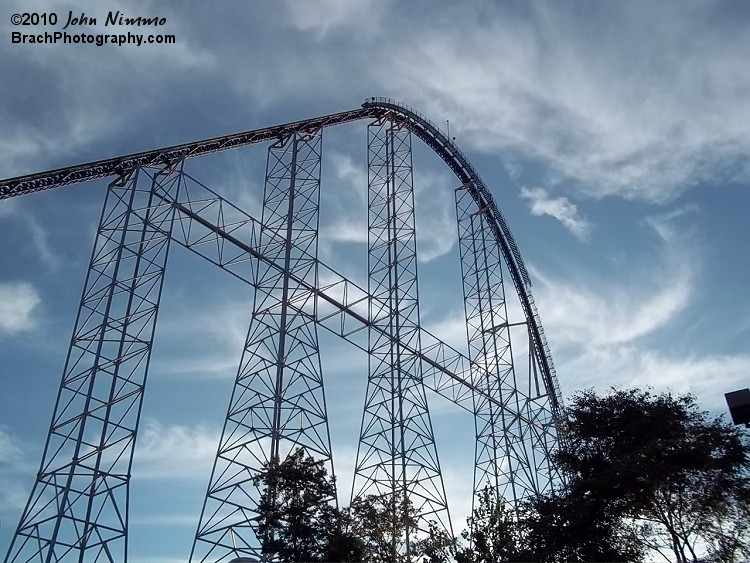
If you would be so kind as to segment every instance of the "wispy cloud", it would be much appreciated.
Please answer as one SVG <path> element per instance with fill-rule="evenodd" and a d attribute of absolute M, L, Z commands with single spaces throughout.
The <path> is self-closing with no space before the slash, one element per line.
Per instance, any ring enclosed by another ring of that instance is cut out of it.
<path fill-rule="evenodd" d="M 368 176 L 366 165 L 358 165 L 350 155 L 335 153 L 330 157 L 333 167 L 333 182 L 326 182 L 324 195 L 326 207 L 335 209 L 334 213 L 322 211 L 331 215 L 332 221 L 323 225 L 321 233 L 321 251 L 327 255 L 331 255 L 331 244 L 340 242 L 361 244 L 368 242 L 367 221 L 367 196 Z M 435 173 L 429 170 L 420 169 L 413 179 L 418 258 L 420 262 L 429 262 L 451 251 L 457 240 L 452 186 L 456 183 L 449 174 Z"/>
<path fill-rule="evenodd" d="M 25 506 L 27 491 L 25 487 L 29 485 L 28 477 L 34 470 L 34 465 L 27 450 L 17 437 L 0 426 L 0 514 L 7 515 L 14 514 Z"/>
<path fill-rule="evenodd" d="M 235 378 L 251 319 L 252 307 L 252 299 L 229 299 L 218 306 L 214 303 L 207 303 L 206 307 L 177 312 L 172 316 L 165 317 L 160 322 L 160 339 L 165 349 L 173 351 L 156 358 L 152 370 L 161 376 L 197 379 Z"/>
<path fill-rule="evenodd" d="M 558 356 L 558 370 L 568 375 L 563 383 L 568 390 L 594 387 L 603 392 L 611 386 L 650 386 L 660 391 L 668 391 L 680 393 L 689 392 L 696 395 L 704 408 L 724 413 L 726 409 L 724 393 L 747 386 L 747 375 L 750 371 L 750 358 L 747 354 L 727 355 L 693 353 L 686 355 L 677 355 L 667 351 L 652 349 L 645 343 L 604 348 L 598 347 L 582 348 L 577 355 L 562 354 Z"/>
<path fill-rule="evenodd" d="M 536 216 L 542 216 L 547 215 L 556 219 L 575 236 L 580 239 L 585 240 L 589 235 L 591 228 L 590 222 L 581 216 L 576 205 L 571 202 L 565 197 L 551 197 L 543 188 L 531 188 L 523 187 L 520 193 L 521 197 L 529 201 L 531 213 Z"/>
<path fill-rule="evenodd" d="M 538 281 L 536 293 L 548 332 L 558 346 L 580 345 L 605 347 L 626 344 L 648 335 L 669 323 L 687 307 L 693 294 L 698 265 L 698 255 L 694 249 L 688 249 L 681 238 L 677 236 L 672 220 L 687 211 L 678 210 L 667 214 L 648 218 L 646 222 L 656 236 L 660 248 L 657 260 L 650 259 L 641 272 L 632 273 L 629 278 L 624 278 L 617 284 L 609 283 L 605 285 L 585 280 L 552 278 L 535 267 L 533 278 Z"/>
<path fill-rule="evenodd" d="M 680 392 L 688 391 L 696 394 L 702 398 L 705 407 L 721 410 L 725 409 L 724 393 L 747 386 L 747 378 L 750 371 L 750 355 L 745 354 L 735 355 L 706 355 L 692 354 L 686 357 L 677 357 L 651 352 L 641 356 L 641 369 L 629 384 L 640 386 L 650 385 Z"/>
<path fill-rule="evenodd" d="M 681 331 L 678 322 L 681 314 L 688 310 L 697 292 L 702 258 L 700 247 L 686 229 L 679 226 L 681 218 L 698 210 L 688 206 L 645 218 L 643 224 L 655 235 L 659 250 L 643 265 L 633 262 L 631 271 L 616 284 L 553 277 L 534 269 L 535 288 L 544 325 L 554 351 L 559 374 L 566 374 L 560 379 L 566 391 L 596 386 L 601 392 L 612 386 L 652 386 L 658 390 L 695 393 L 705 407 L 720 412 L 725 409 L 723 393 L 745 385 L 750 366 L 750 357 L 746 354 L 720 354 L 695 350 L 685 354 L 656 346 L 657 333 L 660 329 Z M 685 343 L 676 340 L 678 350 Z"/>
<path fill-rule="evenodd" d="M 368 175 L 366 163 L 358 162 L 349 154 L 334 151 L 327 157 L 332 167 L 332 177 L 325 182 L 325 186 L 321 193 L 321 197 L 323 209 L 322 213 L 327 213 L 331 220 L 324 223 L 320 235 L 321 251 L 329 255 L 332 243 L 366 243 L 368 239 L 367 228 L 367 197 Z"/>
<path fill-rule="evenodd" d="M 537 272 L 535 277 L 539 282 L 540 309 L 544 311 L 544 323 L 558 344 L 583 344 L 604 346 L 623 344 L 645 336 L 670 322 L 674 316 L 686 307 L 692 292 L 691 280 L 687 277 L 672 278 L 676 283 L 656 283 L 654 288 L 637 289 L 624 287 L 604 289 L 544 277 Z"/>
<path fill-rule="evenodd" d="M 531 3 L 521 16 L 499 7 L 466 35 L 460 22 L 475 16 L 457 9 L 442 27 L 413 32 L 379 70 L 413 103 L 435 118 L 450 117 L 459 138 L 489 150 L 502 150 L 548 166 L 550 177 L 565 180 L 582 193 L 596 198 L 611 195 L 655 202 L 666 202 L 703 181 L 726 182 L 737 178 L 750 147 L 750 79 L 742 53 L 750 50 L 750 31 L 736 21 L 712 26 L 722 3 L 688 2 L 653 5 L 626 3 L 587 12 L 585 18 L 556 4 Z"/>
<path fill-rule="evenodd" d="M 284 5 L 289 22 L 298 30 L 315 33 L 318 38 L 322 38 L 330 32 L 339 30 L 351 33 L 358 33 L 373 34 L 380 23 L 388 3 L 386 0 L 351 0 L 344 2 L 337 0 L 320 0 L 314 4 L 303 0 L 285 0 Z M 367 26 L 363 26 L 362 22 L 367 22 Z"/>
<path fill-rule="evenodd" d="M 9 336 L 32 329 L 36 326 L 35 311 L 42 301 L 40 295 L 32 284 L 27 282 L 0 282 L 0 336 Z"/>
<path fill-rule="evenodd" d="M 12 199 L 0 202 L 0 219 L 5 219 L 19 223 L 28 231 L 30 240 L 41 262 L 51 270 L 56 270 L 60 268 L 61 264 L 61 260 L 56 250 L 52 246 L 49 240 L 48 230 L 44 227 L 34 214 L 25 207 L 21 202 Z"/>
<path fill-rule="evenodd" d="M 148 419 L 143 422 L 134 456 L 134 467 L 133 474 L 136 479 L 196 480 L 207 482 L 210 475 L 219 441 L 220 431 L 219 426 L 166 424 L 154 419 Z"/>
<path fill-rule="evenodd" d="M 419 169 L 414 175 L 416 229 L 418 258 L 420 262 L 429 262 L 446 254 L 452 250 L 457 241 L 454 188 L 456 183 L 455 179 L 447 173 L 441 174 Z"/>
<path fill-rule="evenodd" d="M 423 325 L 428 331 L 447 344 L 459 351 L 466 352 L 467 342 L 467 330 L 464 310 L 460 310 L 442 311 L 442 315 L 431 323 L 423 321 Z"/>

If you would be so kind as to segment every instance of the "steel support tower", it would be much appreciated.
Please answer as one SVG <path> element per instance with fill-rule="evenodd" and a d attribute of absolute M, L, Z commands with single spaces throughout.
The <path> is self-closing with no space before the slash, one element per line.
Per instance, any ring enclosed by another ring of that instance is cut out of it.
<path fill-rule="evenodd" d="M 333 475 L 332 456 L 317 334 L 315 295 L 302 284 L 317 286 L 317 254 L 320 169 L 322 138 L 319 130 L 308 133 L 298 133 L 282 138 L 269 148 L 259 245 L 274 266 L 266 262 L 257 268 L 254 285 L 256 289 L 251 323 L 190 560 L 210 563 L 228 561 L 240 555 L 262 557 L 260 546 L 254 530 L 259 494 L 252 480 L 265 465 L 282 461 L 298 447 L 327 466 L 329 474 Z"/>
<path fill-rule="evenodd" d="M 502 252 L 486 219 L 486 209 L 478 205 L 470 183 L 455 190 L 458 230 L 469 354 L 474 369 L 472 380 L 483 393 L 474 393 L 474 414 L 476 434 L 475 451 L 474 497 L 486 486 L 492 487 L 496 494 L 516 505 L 527 497 L 547 492 L 554 483 L 554 477 L 548 454 L 556 436 L 544 386 L 540 384 L 537 366 L 533 353 L 529 353 L 528 372 L 524 375 L 514 362 L 511 332 L 514 328 L 509 318 L 504 281 L 504 264 Z M 501 402 L 502 408 L 486 399 L 493 396 Z M 527 322 L 521 322 L 524 333 L 528 335 Z M 523 345 L 531 351 L 531 341 L 522 341 Z"/>
<path fill-rule="evenodd" d="M 39 473 L 5 561 L 22 562 L 92 561 L 118 563 L 127 558 L 129 492 L 132 457 L 146 379 L 170 239 L 174 210 L 153 195 L 157 188 L 176 197 L 180 184 L 169 168 L 156 171 L 137 169 L 109 185 L 94 247 Z"/>
<path fill-rule="evenodd" d="M 420 350 L 418 283 L 411 145 L 411 133 L 405 121 L 387 115 L 368 126 L 368 289 L 373 298 L 370 307 L 370 323 L 382 331 L 369 330 L 369 375 L 352 493 L 353 497 L 375 496 L 386 499 L 384 504 L 392 510 L 392 530 L 401 533 L 392 537 L 393 561 L 403 554 L 408 562 L 415 533 L 429 531 L 429 520 L 435 521 L 442 530 L 452 535 L 448 509 L 419 360 L 409 349 Z M 416 529 L 411 529 L 408 522 L 409 503 L 416 513 Z"/>
<path fill-rule="evenodd" d="M 192 561 L 227 561 L 238 556 L 257 557 L 260 553 L 253 526 L 259 496 L 251 480 L 264 463 L 281 460 L 299 446 L 334 472 L 316 330 L 321 327 L 369 353 L 369 374 L 352 495 L 373 495 L 391 504 L 394 531 L 411 505 L 416 514 L 414 529 L 402 530 L 392 543 L 394 559 L 410 559 L 413 541 L 434 522 L 438 529 L 452 533 L 426 393 L 436 392 L 473 415 L 476 427 L 475 492 L 487 483 L 512 504 L 554 488 L 562 479 L 549 465 L 550 454 L 560 446 L 556 428 L 564 413 L 555 371 L 531 291 L 530 279 L 509 227 L 485 183 L 455 143 L 421 114 L 390 99 L 372 98 L 355 110 L 0 181 L 0 200 L 107 176 L 111 177 L 40 469 L 4 562 L 9 563 L 126 562 L 131 468 L 168 253 L 172 241 L 248 284 L 255 292 L 250 326 L 191 555 Z M 411 152 L 412 136 L 418 137 L 446 163 L 459 180 L 456 201 L 469 355 L 461 353 L 425 330 L 420 323 Z M 323 128 L 368 120 L 368 287 L 364 289 L 320 262 L 317 252 Z M 262 217 L 254 218 L 185 172 L 185 160 L 261 142 L 269 143 Z"/>

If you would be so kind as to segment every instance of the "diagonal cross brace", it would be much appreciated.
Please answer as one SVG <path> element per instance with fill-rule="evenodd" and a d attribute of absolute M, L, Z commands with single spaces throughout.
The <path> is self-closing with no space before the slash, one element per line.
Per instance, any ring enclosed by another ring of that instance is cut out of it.
<path fill-rule="evenodd" d="M 472 395 L 479 395 L 502 410 L 530 425 L 538 425 L 523 416 L 508 410 L 502 402 L 486 393 L 471 382 L 471 370 L 485 371 L 478 365 L 472 365 L 467 357 L 420 326 L 421 351 L 401 343 L 404 350 L 420 359 L 424 363 L 423 375 L 426 386 L 465 410 L 472 412 Z M 383 331 L 367 317 L 367 300 L 378 302 L 378 299 L 359 286 L 311 256 L 309 260 L 317 260 L 321 278 L 329 281 L 322 287 L 317 287 L 304 280 L 292 276 L 293 281 L 314 295 L 319 304 L 325 305 L 332 312 L 319 314 L 315 320 L 324 328 L 367 352 L 367 343 L 359 344 L 354 336 L 360 332 L 365 338 L 368 327 L 377 332 Z M 246 262 L 250 259 L 257 259 L 279 270 L 284 269 L 260 249 L 240 239 L 224 228 L 203 217 L 199 212 L 209 206 L 202 206 L 197 211 L 157 191 L 156 196 L 175 208 L 179 214 L 198 224 L 215 236 L 241 250 L 244 257 L 234 254 L 231 263 L 236 264 Z M 227 268 L 228 264 L 214 258 L 201 249 L 208 246 L 204 236 L 198 244 L 190 242 L 188 234 L 183 241 L 179 236 L 191 230 L 174 229 L 173 238 L 179 244 L 217 265 L 249 284 L 253 285 L 252 276 Z M 238 222 L 251 223 L 253 232 L 259 232 L 262 223 L 201 185 L 211 196 L 213 200 L 231 208 L 233 212 L 244 215 L 242 221 L 232 221 L 232 232 Z M 345 316 L 354 321 L 357 326 L 351 330 L 347 330 Z M 332 290 L 342 295 L 344 303 L 331 295 Z M 341 324 L 325 322 L 334 319 L 341 315 Z M 392 338 L 384 333 L 385 338 Z"/>

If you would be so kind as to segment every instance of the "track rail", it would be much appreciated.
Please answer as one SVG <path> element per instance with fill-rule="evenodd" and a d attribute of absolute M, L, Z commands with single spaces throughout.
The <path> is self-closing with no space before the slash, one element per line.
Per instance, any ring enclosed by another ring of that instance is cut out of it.
<path fill-rule="evenodd" d="M 461 183 L 471 194 L 493 231 L 500 246 L 524 312 L 544 381 L 549 395 L 554 416 L 561 417 L 562 398 L 548 345 L 530 288 L 531 281 L 519 250 L 505 219 L 484 182 L 464 154 L 453 141 L 428 119 L 418 112 L 389 98 L 375 97 L 366 99 L 360 108 L 299 121 L 163 148 L 22 176 L 0 181 L 0 200 L 111 176 L 122 176 L 139 167 L 150 167 L 172 164 L 179 161 L 258 143 L 277 140 L 298 132 L 307 132 L 368 118 L 379 118 L 389 113 L 407 122 L 413 132 L 446 162 Z"/>
<path fill-rule="evenodd" d="M 151 167 L 170 164 L 180 160 L 198 157 L 267 141 L 274 141 L 301 131 L 314 131 L 322 128 L 355 121 L 369 117 L 376 117 L 383 112 L 376 108 L 361 108 L 294 122 L 163 148 L 32 174 L 0 181 L 0 199 L 22 195 L 106 177 L 122 175 L 139 167 Z"/>

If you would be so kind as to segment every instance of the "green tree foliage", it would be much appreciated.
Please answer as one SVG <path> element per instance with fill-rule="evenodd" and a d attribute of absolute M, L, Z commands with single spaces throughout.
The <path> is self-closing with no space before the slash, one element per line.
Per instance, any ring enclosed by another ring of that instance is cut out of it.
<path fill-rule="evenodd" d="M 348 507 L 340 511 L 336 511 L 336 517 L 331 527 L 328 532 L 324 560 L 332 562 L 347 562 L 352 563 L 368 561 L 368 551 L 364 542 L 360 536 L 355 533 L 356 525 L 353 521 Z"/>
<path fill-rule="evenodd" d="M 508 509 L 503 498 L 498 496 L 492 487 L 486 486 L 475 500 L 476 504 L 471 515 L 467 519 L 468 530 L 462 531 L 463 545 L 457 550 L 456 559 L 457 563 L 493 563 L 503 561 L 519 561 L 524 559 L 519 523 L 512 515 Z"/>
<path fill-rule="evenodd" d="M 406 561 L 406 552 L 408 548 L 412 562 L 437 563 L 451 559 L 452 538 L 432 524 L 427 535 L 417 536 L 416 511 L 410 501 L 402 495 L 356 497 L 349 508 L 338 510 L 331 502 L 335 496 L 335 484 L 322 464 L 298 449 L 281 462 L 277 460 L 267 463 L 253 481 L 261 490 L 256 528 L 263 555 L 285 563 L 328 561 L 391 563 Z"/>
<path fill-rule="evenodd" d="M 349 511 L 353 533 L 363 541 L 367 555 L 366 561 L 381 562 L 397 562 L 403 560 L 403 554 L 406 549 L 407 537 L 410 543 L 416 540 L 412 533 L 416 526 L 416 515 L 412 504 L 401 495 L 379 496 L 369 495 L 365 497 L 357 497 L 353 499 Z"/>
<path fill-rule="evenodd" d="M 461 549 L 454 553 L 453 540 L 433 523 L 427 533 L 417 531 L 417 512 L 404 495 L 355 498 L 350 507 L 339 512 L 332 503 L 336 487 L 323 466 L 299 449 L 282 462 L 269 463 L 254 481 L 261 489 L 257 529 L 264 554 L 281 562 L 324 561 L 404 563 L 407 546 L 413 563 L 446 563 L 454 558 L 460 563 L 494 563 L 504 561 L 541 561 L 549 563 L 611 561 L 638 563 L 660 551 L 667 560 L 679 563 L 738 563 L 750 557 L 750 445 L 744 432 L 700 411 L 692 395 L 657 394 L 648 390 L 614 390 L 604 397 L 587 390 L 576 396 L 569 407 L 567 426 L 561 430 L 566 447 L 555 456 L 554 463 L 569 476 L 565 487 L 549 495 L 529 500 L 518 513 L 511 513 L 491 488 L 484 489 L 477 499 Z"/>
<path fill-rule="evenodd" d="M 322 462 L 317 462 L 302 449 L 297 449 L 283 461 L 272 460 L 264 465 L 263 469 L 253 480 L 255 485 L 261 488 L 256 529 L 264 556 L 272 557 L 284 562 L 295 563 L 321 561 L 348 560 L 349 550 L 356 552 L 359 546 L 345 534 L 343 517 L 331 502 L 335 497 L 335 483 L 328 475 Z"/>
<path fill-rule="evenodd" d="M 750 446 L 740 430 L 702 412 L 692 395 L 655 394 L 648 390 L 615 390 L 603 397 L 588 390 L 576 396 L 568 410 L 568 425 L 564 432 L 567 447 L 556 456 L 556 464 L 571 476 L 567 488 L 556 496 L 540 500 L 530 511 L 540 523 L 539 529 L 529 532 L 538 543 L 547 542 L 551 549 L 568 548 L 570 560 L 607 560 L 640 561 L 646 551 L 654 550 L 679 563 L 702 561 L 705 554 L 717 561 L 733 561 L 750 556 L 748 537 L 750 475 Z M 615 549 L 612 556 L 592 555 L 585 549 L 592 539 L 599 544 L 607 543 Z"/>
<path fill-rule="evenodd" d="M 435 521 L 428 522 L 428 529 L 427 536 L 417 541 L 416 546 L 415 553 L 418 554 L 416 561 L 420 561 L 419 556 L 422 563 L 446 563 L 454 560 L 455 552 L 455 541 L 443 528 L 439 527 Z"/>
<path fill-rule="evenodd" d="M 429 528 L 426 534 L 417 534 L 417 512 L 410 500 L 403 494 L 391 495 L 355 497 L 347 511 L 350 524 L 349 532 L 363 542 L 365 555 L 363 561 L 378 563 L 396 563 L 407 561 L 407 551 L 410 555 L 409 560 L 413 562 L 438 563 L 452 560 L 453 550 L 453 539 L 434 522 L 429 522 Z"/>
<path fill-rule="evenodd" d="M 583 562 L 639 562 L 643 560 L 644 550 L 634 538 L 631 526 L 620 516 L 612 512 L 606 501 L 591 495 L 579 495 L 569 490 L 563 490 L 558 493 L 527 501 L 519 521 L 521 542 L 519 560 L 552 563 Z"/>

